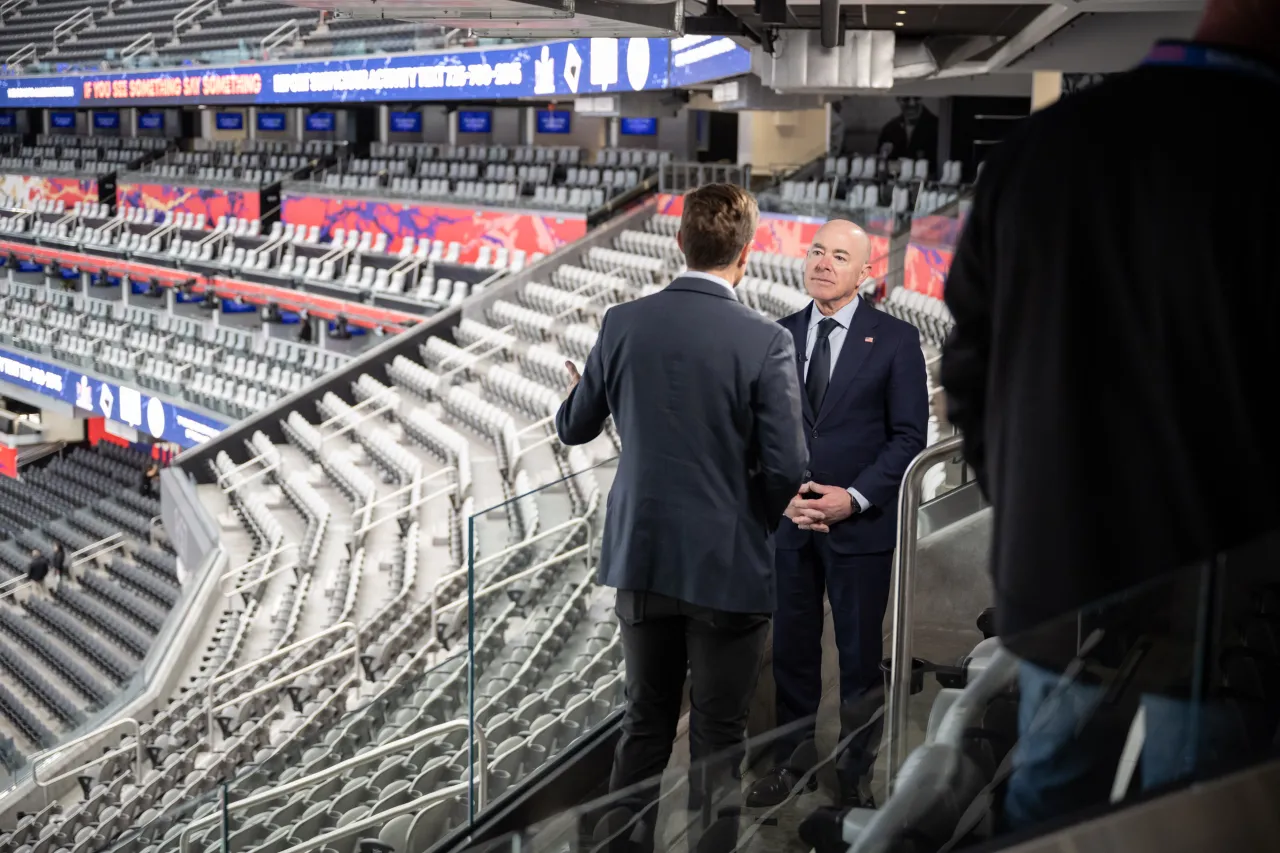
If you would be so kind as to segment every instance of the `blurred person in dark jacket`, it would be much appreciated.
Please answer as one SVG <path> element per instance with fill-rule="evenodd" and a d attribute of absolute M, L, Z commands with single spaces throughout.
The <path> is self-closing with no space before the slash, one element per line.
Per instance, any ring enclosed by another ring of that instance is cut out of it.
<path fill-rule="evenodd" d="M 965 453 L 995 509 L 991 561 L 1000 637 L 1020 658 L 1020 734 L 1005 802 L 1006 821 L 1017 828 L 1106 801 L 1127 728 L 1103 721 L 1105 688 L 1137 650 L 1122 637 L 1141 637 L 1156 650 L 1194 645 L 1203 590 L 1185 590 L 1183 567 L 1201 565 L 1276 528 L 1280 507 L 1274 484 L 1280 465 L 1268 439 L 1276 317 L 1280 312 L 1274 259 L 1275 201 L 1280 195 L 1280 123 L 1239 119 L 1280 111 L 1280 4 L 1269 0 L 1209 0 L 1194 42 L 1159 42 L 1140 66 L 1082 91 L 1026 119 L 988 159 L 946 283 L 945 299 L 956 321 L 941 367 L 952 422 L 965 434 Z M 1141 694 L 1146 717 L 1142 785 L 1179 782 L 1242 753 L 1241 731 L 1190 688 L 1207 682 L 1192 673 L 1193 647 L 1181 654 L 1149 655 L 1128 679 Z M 1232 127 L 1245 135 L 1242 150 L 1272 153 L 1250 158 L 1247 181 L 1220 168 L 1212 136 L 1188 131 L 1188 116 L 1201 128 Z M 1101 607 L 1096 603 L 1143 583 L 1169 587 L 1159 603 L 1152 592 Z M 1066 684 L 1061 675 L 1086 662 L 1084 683 Z M 1100 637 L 1100 656 L 1087 650 Z"/>

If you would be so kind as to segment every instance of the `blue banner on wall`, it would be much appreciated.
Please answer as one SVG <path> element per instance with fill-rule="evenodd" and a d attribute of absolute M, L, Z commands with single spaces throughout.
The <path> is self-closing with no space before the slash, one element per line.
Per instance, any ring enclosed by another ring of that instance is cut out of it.
<path fill-rule="evenodd" d="M 16 128 L 16 116 L 12 113 L 0 113 L 0 129 L 8 130 Z"/>
<path fill-rule="evenodd" d="M 278 132 L 286 130 L 286 114 L 282 112 L 259 112 L 257 115 L 257 128 L 259 131 Z"/>
<path fill-rule="evenodd" d="M 572 115 L 569 111 L 547 110 L 538 110 L 536 114 L 536 133 L 565 134 L 570 133 Z"/>
<path fill-rule="evenodd" d="M 144 112 L 138 114 L 138 128 L 144 130 L 163 130 L 165 123 L 165 114 L 162 112 Z"/>
<path fill-rule="evenodd" d="M 458 111 L 458 131 L 464 133 L 492 133 L 492 113 L 487 111 Z"/>
<path fill-rule="evenodd" d="M 415 111 L 391 111 L 389 115 L 389 128 L 391 132 L 402 133 L 422 133 L 422 113 Z"/>
<path fill-rule="evenodd" d="M 119 114 L 116 112 L 99 112 L 95 111 L 93 114 L 93 124 L 96 129 L 117 129 L 119 126 Z"/>
<path fill-rule="evenodd" d="M 50 126 L 57 128 L 74 128 L 76 123 L 76 115 L 72 112 L 55 112 L 50 114 Z"/>
<path fill-rule="evenodd" d="M 11 77 L 0 79 L 0 106 L 63 107 L 97 104 L 112 106 L 159 104 L 292 104 L 348 102 L 491 99 L 665 89 L 747 72 L 751 53 L 727 38 L 687 37 L 681 39 L 589 38 L 409 55 L 345 57 L 306 62 L 247 64 L 231 67 L 190 67 L 159 71 L 71 74 L 54 77 Z"/>
<path fill-rule="evenodd" d="M 651 136 L 657 134 L 657 119 L 653 117 L 623 117 L 620 121 L 620 134 L 625 135 L 638 135 Z"/>
<path fill-rule="evenodd" d="M 177 443 L 186 449 L 211 439 L 226 426 L 133 388 L 104 381 L 55 364 L 50 364 L 16 352 L 0 349 L 0 382 L 7 382 L 68 403 L 77 408 L 145 432 L 160 440 Z"/>
<path fill-rule="evenodd" d="M 244 126 L 244 114 L 237 112 L 218 112 L 215 117 L 215 125 L 218 130 L 242 130 Z"/>
<path fill-rule="evenodd" d="M 314 132 L 333 132 L 335 125 L 335 113 L 326 111 L 327 112 L 314 112 L 309 114 L 306 118 L 305 126 L 307 131 Z"/>

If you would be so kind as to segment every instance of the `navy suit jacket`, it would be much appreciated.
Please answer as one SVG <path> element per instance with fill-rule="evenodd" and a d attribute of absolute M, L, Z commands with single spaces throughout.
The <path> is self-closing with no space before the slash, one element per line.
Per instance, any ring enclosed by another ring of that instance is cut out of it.
<path fill-rule="evenodd" d="M 599 564 L 599 583 L 623 590 L 658 593 L 696 605 L 729 612 L 772 613 L 777 604 L 772 533 L 801 482 L 806 456 L 793 341 L 784 330 L 739 302 L 724 286 L 702 279 L 682 276 L 656 294 L 608 309 L 577 386 L 564 401 L 555 418 L 558 437 L 568 446 L 592 441 L 612 414 L 623 447 L 608 500 Z"/>
<path fill-rule="evenodd" d="M 819 412 L 814 412 L 806 396 L 801 394 L 811 480 L 821 484 L 855 489 L 871 503 L 869 509 L 833 526 L 828 534 L 802 531 L 785 517 L 778 530 L 777 548 L 792 550 L 804 547 L 812 536 L 828 536 L 832 549 L 838 553 L 857 554 L 888 551 L 895 548 L 899 489 L 908 464 L 926 445 L 929 410 L 926 371 L 917 328 L 862 302 L 856 309 Z M 793 336 L 797 353 L 796 368 L 802 384 L 811 305 L 779 321 Z"/>

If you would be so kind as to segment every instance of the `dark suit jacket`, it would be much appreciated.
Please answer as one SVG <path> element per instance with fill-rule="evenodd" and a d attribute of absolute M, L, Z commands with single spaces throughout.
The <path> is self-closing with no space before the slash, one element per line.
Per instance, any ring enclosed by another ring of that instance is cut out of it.
<path fill-rule="evenodd" d="M 47 575 L 49 568 L 49 564 L 47 559 L 43 555 L 39 555 L 32 558 L 28 564 L 26 571 L 28 579 L 37 583 L 42 583 Z"/>
<path fill-rule="evenodd" d="M 731 612 L 772 613 L 776 602 L 772 533 L 800 483 L 805 463 L 800 394 L 794 370 L 795 353 L 789 334 L 745 306 L 715 281 L 680 277 L 661 292 L 608 310 L 578 386 L 561 405 L 555 422 L 560 439 L 569 446 L 594 440 L 611 413 L 623 447 L 608 504 L 599 569 L 600 583 L 620 589 L 655 592 L 693 604 Z"/>
<path fill-rule="evenodd" d="M 1242 150 L 1275 152 L 1280 146 L 1280 125 L 1235 119 L 1280 101 L 1280 88 L 1269 80 L 1230 70 L 1146 67 L 1117 75 L 1029 117 L 988 157 L 948 278 L 944 297 L 956 320 L 941 363 L 951 421 L 963 430 L 967 457 L 993 504 L 995 523 L 991 554 L 999 630 L 1005 642 L 1057 620 L 1074 627 L 1073 611 L 1275 529 L 1280 509 L 1273 478 L 1280 466 L 1269 440 L 1276 317 L 1280 307 L 1275 260 L 1275 204 L 1280 195 L 1280 158 L 1257 157 L 1245 182 L 1205 167 L 1209 142 L 1178 129 L 1189 114 L 1206 129 L 1239 124 Z"/>
<path fill-rule="evenodd" d="M 905 469 L 927 443 L 928 401 L 926 371 L 917 328 L 880 311 L 864 301 L 856 309 L 819 412 L 813 412 L 806 396 L 803 401 L 810 471 L 814 482 L 858 490 L 871 504 L 869 509 L 833 526 L 827 535 L 802 531 L 787 518 L 782 520 L 778 538 L 778 548 L 800 549 L 814 536 L 827 536 L 834 551 L 849 554 L 883 552 L 895 548 L 898 496 Z M 811 306 L 779 321 L 795 340 L 797 374 L 802 378 Z"/>

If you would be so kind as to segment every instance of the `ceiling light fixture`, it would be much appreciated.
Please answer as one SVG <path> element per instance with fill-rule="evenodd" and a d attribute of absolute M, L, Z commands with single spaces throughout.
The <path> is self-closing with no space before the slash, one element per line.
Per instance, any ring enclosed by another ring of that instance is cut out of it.
<path fill-rule="evenodd" d="M 899 9 L 901 10 L 897 10 L 897 14 L 901 16 L 907 15 L 907 11 L 904 9 Z"/>
<path fill-rule="evenodd" d="M 904 22 L 900 21 L 896 21 L 894 26 L 901 27 L 905 26 Z"/>

